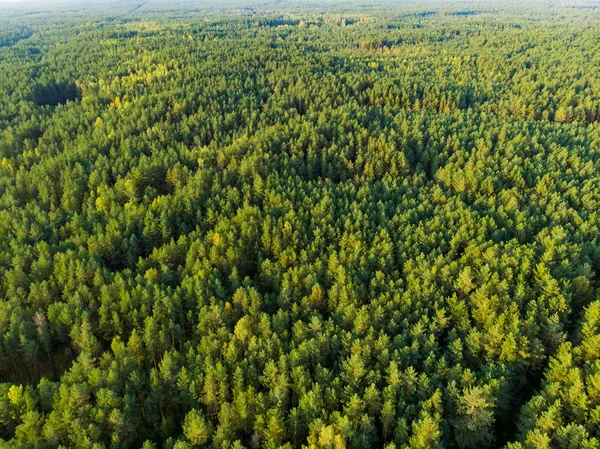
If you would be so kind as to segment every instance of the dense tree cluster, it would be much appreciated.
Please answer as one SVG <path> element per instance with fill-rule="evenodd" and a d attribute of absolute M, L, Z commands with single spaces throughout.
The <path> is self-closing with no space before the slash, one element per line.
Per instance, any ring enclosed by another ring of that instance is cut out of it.
<path fill-rule="evenodd" d="M 600 229 L 600 26 L 587 7 L 477 9 L 433 6 L 426 10 L 316 9 L 159 12 L 168 5 L 137 4 L 129 14 L 69 16 L 30 14 L 15 18 L 0 37 L 0 446 L 19 448 L 252 448 L 523 449 L 600 447 Z"/>

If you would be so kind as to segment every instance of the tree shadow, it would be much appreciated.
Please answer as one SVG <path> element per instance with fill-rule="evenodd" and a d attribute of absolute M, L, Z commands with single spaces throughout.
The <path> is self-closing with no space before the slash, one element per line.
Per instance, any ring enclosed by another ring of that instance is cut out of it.
<path fill-rule="evenodd" d="M 38 106 L 55 106 L 59 104 L 64 104 L 68 101 L 73 101 L 81 97 L 81 92 L 74 82 L 59 82 L 53 81 L 46 84 L 37 84 L 33 89 L 31 96 L 31 100 Z"/>

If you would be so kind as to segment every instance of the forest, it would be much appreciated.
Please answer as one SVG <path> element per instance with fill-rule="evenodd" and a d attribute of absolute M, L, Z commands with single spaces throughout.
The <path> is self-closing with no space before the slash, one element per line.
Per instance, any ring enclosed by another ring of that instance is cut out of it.
<path fill-rule="evenodd" d="M 219 1 L 109 0 L 102 2 L 49 1 L 0 3 L 0 448 L 5 449 L 600 449 L 600 5 L 594 1 L 487 1 L 237 0 Z"/>

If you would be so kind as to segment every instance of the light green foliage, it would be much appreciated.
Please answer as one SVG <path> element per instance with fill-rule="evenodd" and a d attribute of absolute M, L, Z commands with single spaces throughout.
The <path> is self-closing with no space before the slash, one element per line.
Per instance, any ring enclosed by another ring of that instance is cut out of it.
<path fill-rule="evenodd" d="M 183 426 L 183 432 L 188 441 L 194 446 L 199 447 L 209 441 L 211 431 L 201 412 L 193 410 L 186 415 Z"/>

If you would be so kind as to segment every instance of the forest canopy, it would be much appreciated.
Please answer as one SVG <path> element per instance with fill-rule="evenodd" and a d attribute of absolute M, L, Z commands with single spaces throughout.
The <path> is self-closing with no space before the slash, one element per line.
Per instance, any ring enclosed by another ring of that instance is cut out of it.
<path fill-rule="evenodd" d="M 112 1 L 101 3 L 0 3 L 0 447 L 22 449 L 185 448 L 429 449 L 600 449 L 600 18 L 597 2 L 536 3 L 347 1 L 183 2 Z"/>

